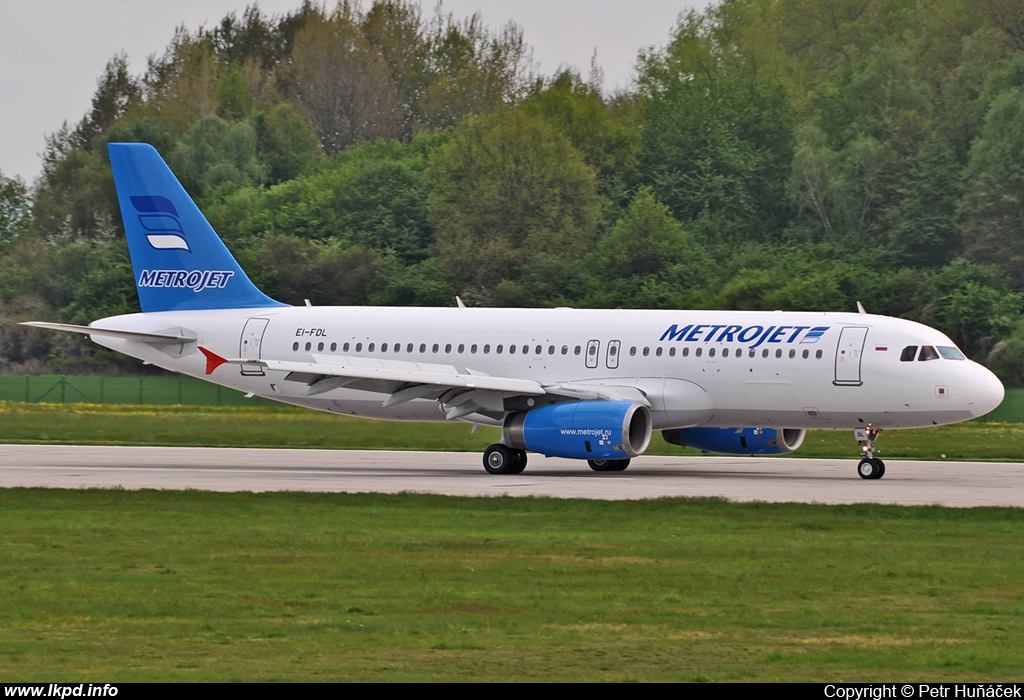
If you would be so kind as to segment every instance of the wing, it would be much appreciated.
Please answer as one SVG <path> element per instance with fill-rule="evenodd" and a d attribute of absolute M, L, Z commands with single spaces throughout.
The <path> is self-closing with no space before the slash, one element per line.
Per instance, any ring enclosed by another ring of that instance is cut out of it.
<path fill-rule="evenodd" d="M 478 422 L 499 422 L 507 413 L 547 404 L 575 400 L 630 400 L 650 407 L 647 397 L 635 387 L 577 383 L 551 383 L 519 378 L 497 377 L 468 369 L 461 371 L 452 365 L 315 354 L 312 362 L 297 362 L 273 360 L 229 359 L 229 363 L 263 368 L 287 373 L 284 380 L 305 383 L 307 387 L 303 395 L 312 396 L 343 388 L 349 388 L 383 394 L 382 406 L 393 406 L 415 399 L 432 399 L 441 403 L 449 420 L 465 418 Z"/>

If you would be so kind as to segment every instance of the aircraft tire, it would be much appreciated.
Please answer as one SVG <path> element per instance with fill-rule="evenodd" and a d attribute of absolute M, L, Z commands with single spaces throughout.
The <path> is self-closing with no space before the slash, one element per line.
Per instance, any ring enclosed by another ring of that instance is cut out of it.
<path fill-rule="evenodd" d="M 881 460 L 865 458 L 860 461 L 858 465 L 858 475 L 863 479 L 879 479 L 884 474 L 885 468 Z"/>
<path fill-rule="evenodd" d="M 506 473 L 513 474 L 519 474 L 523 472 L 527 465 L 528 459 L 526 451 L 521 449 L 512 449 L 513 463 L 512 468 Z"/>
<path fill-rule="evenodd" d="M 515 465 L 518 463 L 513 454 L 513 451 L 504 445 L 498 444 L 493 444 L 486 449 L 483 455 L 483 466 L 488 473 L 498 475 L 515 473 Z M 525 460 L 523 460 L 523 466 L 525 469 Z"/>
<path fill-rule="evenodd" d="M 622 471 L 626 469 L 630 463 L 629 459 L 618 460 L 606 459 L 587 460 L 592 470 L 600 472 Z"/>

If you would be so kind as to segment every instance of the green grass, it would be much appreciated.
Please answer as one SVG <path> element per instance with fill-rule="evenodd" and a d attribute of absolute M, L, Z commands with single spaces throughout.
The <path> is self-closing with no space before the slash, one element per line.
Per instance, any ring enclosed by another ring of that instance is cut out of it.
<path fill-rule="evenodd" d="M 194 378 L 168 373 L 148 376 L 56 375 L 0 375 L 0 401 L 15 402 L 80 403 L 157 405 L 199 405 L 268 406 L 277 403 L 257 396 L 248 400 L 241 392 Z"/>
<path fill-rule="evenodd" d="M 264 407 L 152 406 L 76 404 L 30 404 L 0 403 L 0 443 L 97 444 L 413 450 L 480 451 L 501 438 L 497 428 L 480 428 L 474 434 L 466 423 L 403 423 L 368 420 L 270 404 Z M 971 422 L 957 425 L 917 430 L 886 431 L 878 442 L 885 459 L 1024 461 L 1024 424 Z M 809 431 L 804 444 L 792 457 L 855 458 L 858 450 L 851 431 Z M 665 443 L 656 431 L 647 455 L 696 455 L 701 453 Z"/>
<path fill-rule="evenodd" d="M 1018 680 L 1024 672 L 1024 510 L 730 503 L 713 500 L 602 502 L 509 498 L 481 499 L 415 495 L 243 494 L 9 489 L 0 491 L 0 676 L 9 681 L 585 680 L 854 681 Z"/>

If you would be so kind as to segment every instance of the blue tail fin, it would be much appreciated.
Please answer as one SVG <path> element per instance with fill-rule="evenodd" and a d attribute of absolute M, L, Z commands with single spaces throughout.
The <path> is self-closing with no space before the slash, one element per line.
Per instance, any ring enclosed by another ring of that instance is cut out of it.
<path fill-rule="evenodd" d="M 176 310 L 197 310 L 286 306 L 263 294 L 249 279 L 155 149 L 146 143 L 109 143 L 108 149 L 142 309 L 146 312 Z"/>

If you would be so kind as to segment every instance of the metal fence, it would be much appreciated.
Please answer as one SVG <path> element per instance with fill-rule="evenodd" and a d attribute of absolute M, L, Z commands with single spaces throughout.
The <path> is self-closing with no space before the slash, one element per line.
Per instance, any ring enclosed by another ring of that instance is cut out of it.
<path fill-rule="evenodd" d="M 257 397 L 247 399 L 241 392 L 192 378 L 178 375 L 152 376 L 48 375 L 0 375 L 0 401 L 23 402 L 167 405 L 226 405 L 271 405 L 275 402 Z"/>

